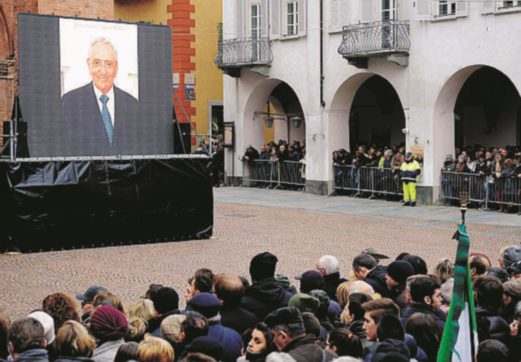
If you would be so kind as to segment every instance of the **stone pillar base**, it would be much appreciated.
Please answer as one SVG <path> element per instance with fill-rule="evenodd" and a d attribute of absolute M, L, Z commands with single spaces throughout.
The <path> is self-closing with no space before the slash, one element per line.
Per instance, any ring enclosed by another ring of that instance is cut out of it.
<path fill-rule="evenodd" d="M 417 191 L 417 200 L 418 204 L 425 205 L 433 205 L 434 199 L 434 188 L 431 186 L 423 186 L 417 185 L 416 189 Z"/>
<path fill-rule="evenodd" d="M 319 195 L 328 195 L 328 183 L 329 182 L 325 181 L 306 180 L 306 185 L 305 192 L 307 193 Z"/>

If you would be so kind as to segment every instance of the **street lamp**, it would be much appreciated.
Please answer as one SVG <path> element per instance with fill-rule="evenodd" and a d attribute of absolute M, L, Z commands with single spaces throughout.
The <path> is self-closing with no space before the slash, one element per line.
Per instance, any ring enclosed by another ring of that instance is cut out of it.
<path fill-rule="evenodd" d="M 302 122 L 302 118 L 300 116 L 296 115 L 296 116 L 290 118 L 290 119 L 292 123 L 294 128 L 300 128 Z"/>
<path fill-rule="evenodd" d="M 267 128 L 272 128 L 273 126 L 274 120 L 275 119 L 271 117 L 269 113 L 268 114 L 265 119 L 265 124 Z"/>

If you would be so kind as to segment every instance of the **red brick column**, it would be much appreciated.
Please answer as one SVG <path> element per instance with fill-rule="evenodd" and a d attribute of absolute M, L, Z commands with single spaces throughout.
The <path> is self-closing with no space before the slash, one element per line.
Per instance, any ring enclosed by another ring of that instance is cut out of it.
<path fill-rule="evenodd" d="M 172 56 L 173 62 L 172 67 L 174 73 L 179 73 L 179 87 L 176 92 L 177 98 L 173 96 L 173 101 L 178 121 L 181 122 L 190 122 L 192 117 L 196 114 L 195 108 L 191 106 L 191 102 L 184 99 L 185 89 L 185 74 L 195 71 L 195 63 L 193 63 L 191 58 L 195 53 L 195 48 L 192 47 L 192 42 L 195 41 L 195 35 L 191 33 L 191 29 L 195 26 L 195 20 L 191 19 L 191 14 L 195 12 L 195 7 L 190 2 L 190 0 L 171 0 L 171 2 L 167 7 L 168 14 L 173 14 L 167 23 L 172 28 L 172 46 L 173 52 Z"/>

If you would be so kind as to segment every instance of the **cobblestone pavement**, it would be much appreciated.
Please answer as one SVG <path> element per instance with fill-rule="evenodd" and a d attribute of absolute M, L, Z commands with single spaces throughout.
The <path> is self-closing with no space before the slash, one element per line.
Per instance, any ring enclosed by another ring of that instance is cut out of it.
<path fill-rule="evenodd" d="M 174 287 L 179 293 L 184 306 L 183 294 L 187 279 L 199 267 L 208 267 L 215 271 L 247 275 L 250 257 L 267 249 L 279 257 L 278 272 L 288 275 L 295 284 L 294 276 L 312 267 L 321 254 L 333 254 L 339 258 L 343 275 L 349 271 L 352 258 L 367 247 L 374 247 L 380 252 L 394 257 L 402 251 L 418 254 L 425 258 L 430 267 L 441 257 L 454 257 L 456 242 L 452 240 L 458 213 L 456 208 L 423 207 L 402 209 L 396 204 L 341 198 L 313 197 L 297 192 L 280 191 L 262 194 L 259 190 L 247 191 L 239 189 L 227 188 L 216 191 L 214 238 L 207 240 L 124 246 L 16 255 L 0 255 L 0 306 L 13 318 L 20 317 L 41 306 L 42 299 L 51 292 L 62 291 L 72 294 L 83 291 L 90 285 L 101 285 L 120 295 L 127 306 L 144 294 L 150 283 L 161 283 Z M 521 216 L 514 217 L 470 211 L 469 229 L 473 249 L 489 254 L 495 264 L 500 245 L 521 243 Z M 497 223 L 489 223 L 496 218 Z"/>

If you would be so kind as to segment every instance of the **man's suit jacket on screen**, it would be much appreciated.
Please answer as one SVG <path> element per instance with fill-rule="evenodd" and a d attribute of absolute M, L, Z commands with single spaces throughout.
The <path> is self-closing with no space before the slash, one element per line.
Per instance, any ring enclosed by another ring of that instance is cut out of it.
<path fill-rule="evenodd" d="M 134 154 L 133 150 L 135 145 L 139 142 L 140 128 L 140 118 L 138 112 L 138 101 L 128 93 L 114 86 L 114 106 L 115 120 L 112 145 L 110 145 L 92 83 L 66 93 L 62 98 L 62 122 L 60 143 L 63 154 L 69 156 L 92 156 L 115 155 L 129 155 Z"/>

